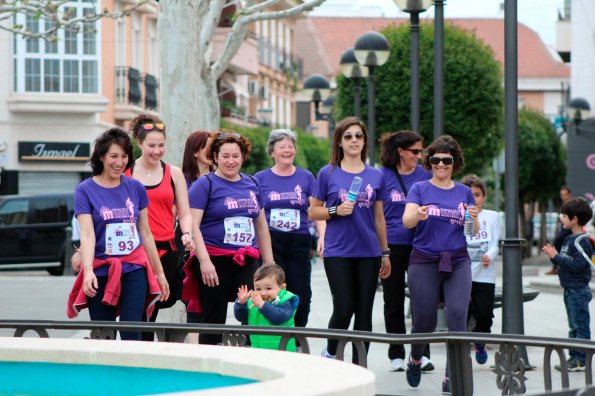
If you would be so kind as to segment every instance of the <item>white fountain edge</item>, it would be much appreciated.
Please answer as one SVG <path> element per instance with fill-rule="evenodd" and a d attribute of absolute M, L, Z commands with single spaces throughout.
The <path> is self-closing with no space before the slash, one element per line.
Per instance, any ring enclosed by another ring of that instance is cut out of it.
<path fill-rule="evenodd" d="M 321 395 L 362 396 L 375 394 L 375 375 L 370 371 L 353 364 L 323 358 L 318 356 L 259 349 L 170 343 L 65 339 L 14 338 L 0 337 L 0 361 L 23 361 L 83 364 L 97 364 L 195 371 L 248 378 L 260 382 L 233 387 L 233 394 L 238 396 L 258 394 L 262 396 L 269 395 L 295 396 Z M 229 395 L 230 387 L 215 389 L 177 393 L 176 396 L 204 395 L 217 396 Z"/>

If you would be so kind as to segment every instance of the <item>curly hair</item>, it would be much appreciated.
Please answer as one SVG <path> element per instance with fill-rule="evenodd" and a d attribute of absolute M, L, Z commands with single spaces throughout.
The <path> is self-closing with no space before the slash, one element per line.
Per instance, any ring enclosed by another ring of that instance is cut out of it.
<path fill-rule="evenodd" d="M 423 165 L 426 170 L 431 170 L 431 165 L 429 161 L 430 157 L 437 153 L 451 154 L 454 160 L 453 167 L 453 175 L 461 172 L 464 168 L 464 158 L 462 150 L 457 141 L 451 135 L 442 135 L 434 140 L 426 149 L 426 154 L 423 159 Z"/>
<path fill-rule="evenodd" d="M 239 146 L 242 156 L 242 162 L 246 161 L 249 158 L 251 150 L 251 142 L 245 137 L 233 130 L 221 129 L 212 136 L 212 141 L 206 151 L 206 158 L 212 161 L 216 164 L 215 158 L 219 153 L 221 146 L 226 143 L 234 143 Z"/>
<path fill-rule="evenodd" d="M 100 135 L 94 142 L 94 149 L 89 161 L 94 176 L 101 174 L 105 168 L 101 159 L 105 156 L 112 144 L 116 144 L 122 148 L 128 156 L 128 162 L 124 170 L 126 170 L 130 168 L 133 158 L 133 147 L 129 136 L 127 132 L 120 128 L 116 127 L 107 130 Z"/>
<path fill-rule="evenodd" d="M 146 131 L 142 126 L 145 124 L 163 124 L 163 121 L 159 117 L 149 114 L 144 113 L 137 116 L 130 122 L 129 126 L 129 130 L 132 136 L 138 141 L 142 143 L 150 131 Z M 154 129 L 153 131 L 162 132 L 166 137 L 166 129 L 164 125 L 163 130 Z"/>
<path fill-rule="evenodd" d="M 344 157 L 343 149 L 340 145 L 344 134 L 350 126 L 356 125 L 360 127 L 364 135 L 364 145 L 361 154 L 361 160 L 365 163 L 367 158 L 368 140 L 368 133 L 366 127 L 360 119 L 352 116 L 353 117 L 347 117 L 343 119 L 336 125 L 332 145 L 332 151 L 330 164 L 334 166 L 338 166 Z"/>
<path fill-rule="evenodd" d="M 397 148 L 406 149 L 421 141 L 423 144 L 423 138 L 414 131 L 405 130 L 396 132 L 384 134 L 381 139 L 381 162 L 384 167 L 389 168 L 395 168 L 399 163 L 401 159 Z"/>

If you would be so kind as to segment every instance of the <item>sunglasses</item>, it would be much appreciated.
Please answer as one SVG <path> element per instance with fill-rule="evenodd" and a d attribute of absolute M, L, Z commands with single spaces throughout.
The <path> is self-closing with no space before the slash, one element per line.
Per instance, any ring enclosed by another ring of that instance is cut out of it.
<path fill-rule="evenodd" d="M 237 133 L 222 133 L 217 137 L 217 141 L 222 140 L 228 137 L 231 137 L 235 139 L 240 139 L 241 137 L 241 135 Z"/>
<path fill-rule="evenodd" d="M 416 149 L 404 148 L 401 150 L 405 150 L 410 152 L 414 154 L 415 155 L 417 155 L 424 152 L 424 149 Z"/>
<path fill-rule="evenodd" d="M 154 130 L 164 131 L 165 127 L 165 125 L 161 123 L 154 123 L 156 124 L 150 123 L 145 123 L 147 124 L 143 124 L 142 127 L 146 132 Z"/>
<path fill-rule="evenodd" d="M 360 131 L 358 131 L 353 134 L 349 133 L 344 134 L 342 137 L 343 140 L 352 140 L 354 136 L 356 140 L 363 140 L 364 136 L 364 133 Z"/>
<path fill-rule="evenodd" d="M 431 165 L 439 165 L 439 164 L 441 161 L 444 165 L 449 166 L 453 164 L 454 160 L 454 158 L 450 157 L 442 157 L 444 158 L 438 157 L 433 156 L 429 158 L 429 161 Z"/>

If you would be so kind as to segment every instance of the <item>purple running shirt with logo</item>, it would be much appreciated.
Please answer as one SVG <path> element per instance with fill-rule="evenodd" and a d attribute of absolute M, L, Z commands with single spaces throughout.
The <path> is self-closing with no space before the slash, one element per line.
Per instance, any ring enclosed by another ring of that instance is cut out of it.
<path fill-rule="evenodd" d="M 416 229 L 413 241 L 413 248 L 425 253 L 435 254 L 446 251 L 453 252 L 466 247 L 466 241 L 463 231 L 464 215 L 465 209 L 463 204 L 476 203 L 470 188 L 458 182 L 450 189 L 444 189 L 434 186 L 427 180 L 414 184 L 408 194 L 407 203 L 414 203 L 420 206 L 428 205 L 428 219 L 417 223 Z"/>
<path fill-rule="evenodd" d="M 386 185 L 386 194 L 384 198 L 384 213 L 386 221 L 388 243 L 396 245 L 411 245 L 414 234 L 414 230 L 405 228 L 402 222 L 402 218 L 404 211 L 407 198 L 396 175 L 395 169 L 383 167 L 380 170 L 384 177 Z M 420 165 L 416 165 L 415 170 L 410 174 L 405 175 L 401 173 L 401 177 L 408 192 L 410 191 L 413 184 L 419 181 L 427 180 L 431 178 L 432 174 Z"/>
<path fill-rule="evenodd" d="M 209 181 L 206 176 L 202 176 L 193 182 L 188 193 L 191 208 L 204 210 L 205 214 L 201 221 L 200 230 L 206 245 L 232 250 L 237 250 L 244 246 L 256 247 L 256 237 L 254 233 L 256 227 L 254 223 L 263 205 L 261 190 L 257 180 L 245 174 L 240 173 L 241 179 L 234 182 L 223 179 L 212 172 L 208 176 L 212 184 L 209 198 Z M 226 227 L 238 227 L 237 232 Z M 246 223 L 235 222 L 234 218 L 242 220 Z M 244 226 L 250 227 L 250 233 Z"/>
<path fill-rule="evenodd" d="M 315 180 L 311 172 L 300 168 L 296 167 L 293 175 L 287 176 L 276 175 L 270 168 L 259 172 L 254 175 L 260 182 L 264 203 L 265 214 L 271 231 L 280 231 L 298 234 L 309 234 L 308 223 L 308 210 L 309 204 L 308 199 L 312 194 L 314 187 Z M 299 221 L 280 218 L 274 214 L 291 215 L 295 212 L 299 214 Z M 271 210 L 280 209 L 274 213 L 273 223 L 271 223 Z M 290 213 L 285 212 L 288 208 Z"/>
<path fill-rule="evenodd" d="M 142 244 L 142 239 L 137 227 L 140 211 L 148 207 L 148 198 L 144 185 L 137 180 L 122 175 L 118 187 L 107 188 L 98 184 L 91 178 L 86 179 L 77 186 L 74 192 L 74 209 L 77 216 L 81 214 L 91 214 L 95 233 L 95 252 L 94 257 L 102 259 L 109 257 L 126 255 L 130 253 L 127 245 L 133 241 L 137 241 L 138 245 Z M 122 239 L 112 245 L 110 235 L 106 235 L 109 224 L 130 224 L 125 231 L 131 234 L 127 243 Z M 124 263 L 122 272 L 128 272 L 141 267 L 133 264 Z M 107 276 L 108 266 L 101 266 L 94 271 L 99 276 Z M 106 254 L 106 250 L 111 250 L 112 254 Z M 122 253 L 118 254 L 122 247 Z"/>
<path fill-rule="evenodd" d="M 354 177 L 359 175 L 363 180 L 360 191 L 357 197 L 353 213 L 349 216 L 341 216 L 327 221 L 324 243 L 324 257 L 381 257 L 381 249 L 376 233 L 374 212 L 373 210 L 375 201 L 379 200 L 386 195 L 384 178 L 379 170 L 367 165 L 361 173 L 354 174 L 346 172 L 337 166 L 327 165 L 320 170 L 316 182 L 313 197 L 323 201 L 327 207 L 337 206 L 346 200 L 347 194 Z"/>

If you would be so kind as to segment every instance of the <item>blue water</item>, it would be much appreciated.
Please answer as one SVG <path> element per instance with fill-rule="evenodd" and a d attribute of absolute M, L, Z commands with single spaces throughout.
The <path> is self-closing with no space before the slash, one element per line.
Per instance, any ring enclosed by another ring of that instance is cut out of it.
<path fill-rule="evenodd" d="M 206 373 L 161 369 L 98 365 L 25 362 L 10 362 L 2 361 L 0 365 L 0 395 L 21 396 L 35 395 L 40 396 L 94 396 L 147 395 L 161 393 L 208 389 L 213 388 L 246 384 L 256 382 L 245 378 Z"/>

